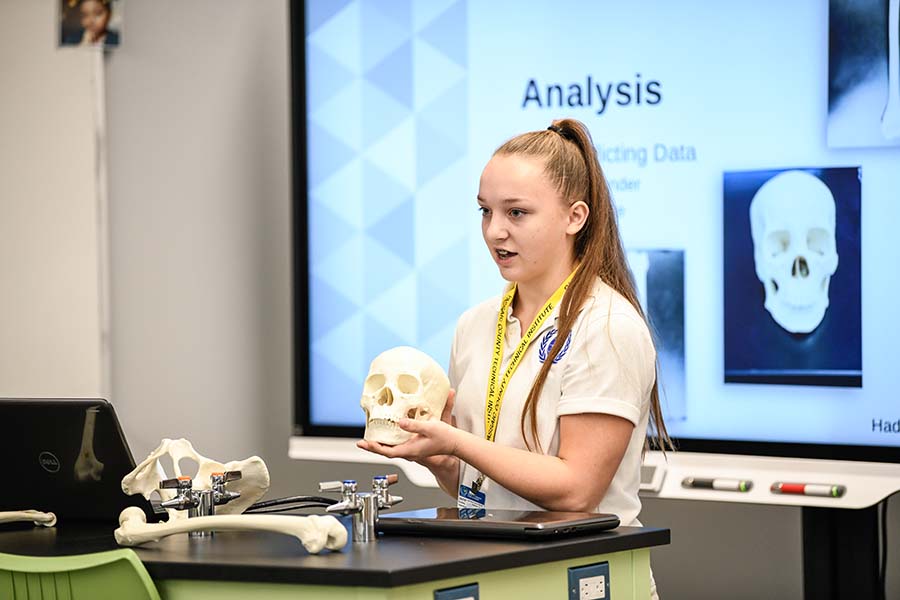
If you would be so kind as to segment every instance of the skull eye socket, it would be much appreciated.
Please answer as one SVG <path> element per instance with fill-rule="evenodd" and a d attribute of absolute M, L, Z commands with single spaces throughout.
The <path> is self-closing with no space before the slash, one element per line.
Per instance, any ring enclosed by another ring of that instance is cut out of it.
<path fill-rule="evenodd" d="M 397 381 L 397 385 L 400 392 L 404 394 L 415 394 L 419 392 L 420 384 L 419 380 L 415 376 L 407 374 L 399 374 Z"/>
<path fill-rule="evenodd" d="M 823 228 L 814 228 L 809 230 L 807 237 L 807 245 L 810 250 L 811 251 L 819 255 L 824 255 L 829 248 L 829 235 Z"/>
<path fill-rule="evenodd" d="M 367 377 L 364 383 L 364 393 L 371 394 L 382 388 L 385 384 L 385 378 L 384 374 L 374 373 Z"/>
<path fill-rule="evenodd" d="M 790 246 L 790 232 L 783 230 L 769 233 L 766 238 L 766 251 L 770 257 L 775 257 L 786 252 Z"/>

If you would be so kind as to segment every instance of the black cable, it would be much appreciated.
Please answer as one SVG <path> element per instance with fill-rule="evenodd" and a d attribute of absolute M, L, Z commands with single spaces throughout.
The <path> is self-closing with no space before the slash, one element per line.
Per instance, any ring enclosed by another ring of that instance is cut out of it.
<path fill-rule="evenodd" d="M 299 503 L 301 504 L 296 504 L 272 507 L 273 508 L 251 510 L 249 509 L 243 514 L 264 514 L 279 513 L 310 508 L 325 508 L 329 505 L 318 503 Z"/>
<path fill-rule="evenodd" d="M 881 550 L 880 579 L 882 590 L 882 599 L 885 600 L 887 597 L 887 583 L 886 579 L 887 571 L 886 572 L 888 548 L 887 513 L 889 497 L 887 497 L 880 503 L 881 521 Z"/>
<path fill-rule="evenodd" d="M 245 512 L 253 511 L 257 509 L 265 508 L 287 504 L 310 502 L 328 506 L 329 505 L 337 503 L 336 499 L 317 496 L 290 496 L 288 497 L 278 498 L 270 500 L 258 502 L 250 506 Z"/>

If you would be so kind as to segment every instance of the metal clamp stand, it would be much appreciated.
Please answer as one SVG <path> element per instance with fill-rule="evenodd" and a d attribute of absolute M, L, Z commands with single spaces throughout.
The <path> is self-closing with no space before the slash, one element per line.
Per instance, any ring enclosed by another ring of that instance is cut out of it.
<path fill-rule="evenodd" d="M 337 503 L 326 508 L 326 511 L 345 515 L 352 514 L 352 542 L 372 542 L 376 540 L 375 525 L 378 518 L 378 511 L 392 506 L 402 501 L 402 497 L 390 495 L 388 488 L 399 480 L 397 475 L 382 475 L 373 477 L 372 484 L 372 492 L 357 492 L 357 484 L 356 480 L 332 481 L 319 483 L 319 492 L 341 491 L 341 500 Z"/>
<path fill-rule="evenodd" d="M 179 510 L 188 510 L 188 517 L 211 516 L 215 515 L 215 506 L 225 504 L 239 497 L 241 493 L 225 490 L 225 483 L 240 479 L 241 471 L 211 473 L 211 489 L 199 490 L 194 490 L 192 478 L 187 475 L 161 481 L 159 485 L 159 489 L 176 489 L 176 497 L 161 503 L 161 507 Z M 213 536 L 213 531 L 189 531 L 189 537 L 209 537 Z"/>

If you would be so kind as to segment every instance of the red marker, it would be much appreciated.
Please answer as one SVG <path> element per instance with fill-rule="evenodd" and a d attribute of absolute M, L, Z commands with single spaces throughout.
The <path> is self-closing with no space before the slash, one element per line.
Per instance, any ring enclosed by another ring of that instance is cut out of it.
<path fill-rule="evenodd" d="M 772 493 L 781 494 L 790 494 L 838 498 L 843 496 L 846 490 L 845 485 L 829 484 L 813 484 L 797 483 L 775 482 L 770 489 Z"/>

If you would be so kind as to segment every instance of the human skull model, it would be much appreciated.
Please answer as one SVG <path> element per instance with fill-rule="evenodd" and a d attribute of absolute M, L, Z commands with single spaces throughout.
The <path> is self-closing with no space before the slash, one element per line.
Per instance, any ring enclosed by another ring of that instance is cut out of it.
<path fill-rule="evenodd" d="M 413 435 L 399 428 L 398 421 L 403 417 L 418 420 L 440 419 L 448 396 L 450 386 L 448 378 L 441 366 L 428 355 L 414 348 L 404 346 L 388 350 L 377 356 L 372 362 L 364 384 L 361 405 L 366 414 L 366 427 L 364 439 L 390 445 L 400 444 L 408 440 Z"/>
<path fill-rule="evenodd" d="M 756 274 L 765 287 L 765 308 L 782 328 L 792 333 L 810 333 L 821 323 L 829 303 L 828 294 L 830 279 L 838 267 L 835 232 L 835 200 L 829 188 L 817 177 L 806 172 L 793 170 L 782 172 L 769 180 L 759 189 L 750 204 L 750 216 Z"/>

